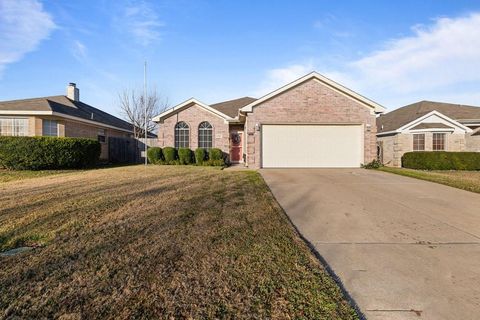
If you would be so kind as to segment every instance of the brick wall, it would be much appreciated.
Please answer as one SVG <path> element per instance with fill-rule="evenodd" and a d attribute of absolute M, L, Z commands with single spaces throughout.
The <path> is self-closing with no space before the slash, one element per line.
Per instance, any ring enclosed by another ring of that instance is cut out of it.
<path fill-rule="evenodd" d="M 261 164 L 260 150 L 261 131 L 255 131 L 255 123 L 298 123 L 353 124 L 364 124 L 364 158 L 365 164 L 376 158 L 376 135 L 375 116 L 370 108 L 343 95 L 315 79 L 311 79 L 253 108 L 253 112 L 248 114 L 246 123 L 247 157 L 248 167 L 259 168 Z"/>
<path fill-rule="evenodd" d="M 182 110 L 165 119 L 164 122 L 159 124 L 158 137 L 160 147 L 174 146 L 174 129 L 177 122 L 184 121 L 189 125 L 190 131 L 190 149 L 195 150 L 198 146 L 198 127 L 201 122 L 208 121 L 213 127 L 213 147 L 219 148 L 224 152 L 228 154 L 229 152 L 229 124 L 222 118 L 212 113 L 197 105 L 192 106 Z"/>
<path fill-rule="evenodd" d="M 480 135 L 477 135 L 480 133 L 480 129 L 478 129 L 473 132 L 466 135 L 466 151 L 480 152 Z M 476 135 L 471 135 L 473 134 L 478 134 Z"/>

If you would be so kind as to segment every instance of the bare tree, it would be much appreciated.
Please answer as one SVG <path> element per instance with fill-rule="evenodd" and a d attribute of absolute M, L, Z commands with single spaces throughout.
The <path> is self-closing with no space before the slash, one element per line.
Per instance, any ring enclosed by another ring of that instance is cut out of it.
<path fill-rule="evenodd" d="M 133 125 L 134 138 L 143 138 L 145 135 L 145 109 L 144 100 L 145 98 L 142 92 L 131 89 L 124 89 L 119 95 L 119 106 L 125 119 Z M 147 117 L 147 132 L 154 132 L 156 129 L 156 124 L 151 119 L 168 108 L 168 99 L 160 97 L 155 89 L 148 91 L 146 99 Z"/>

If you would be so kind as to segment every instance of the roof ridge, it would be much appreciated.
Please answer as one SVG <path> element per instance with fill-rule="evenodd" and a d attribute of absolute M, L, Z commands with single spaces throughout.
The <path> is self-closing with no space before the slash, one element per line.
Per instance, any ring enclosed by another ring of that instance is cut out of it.
<path fill-rule="evenodd" d="M 41 100 L 49 100 L 50 98 L 61 97 L 65 95 L 53 95 L 51 96 L 38 97 L 32 98 L 17 99 L 9 100 L 4 100 L 0 101 L 0 103 L 6 103 L 24 101 Z"/>
<path fill-rule="evenodd" d="M 257 100 L 257 98 L 252 97 L 248 96 L 244 96 L 239 98 L 227 100 L 210 104 L 210 106 L 220 104 L 226 103 L 234 101 L 249 98 L 247 99 L 252 99 Z"/>

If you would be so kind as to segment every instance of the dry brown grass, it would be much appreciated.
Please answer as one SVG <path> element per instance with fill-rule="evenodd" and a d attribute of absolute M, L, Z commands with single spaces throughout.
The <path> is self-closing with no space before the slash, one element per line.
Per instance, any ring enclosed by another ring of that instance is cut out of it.
<path fill-rule="evenodd" d="M 480 193 L 480 171 L 427 171 L 402 168 L 382 167 L 379 170 L 424 180 L 430 181 L 473 192 Z"/>
<path fill-rule="evenodd" d="M 34 250 L 11 257 L 0 257 L 0 318 L 67 318 L 71 319 L 114 318 L 248 319 L 255 318 L 353 319 L 358 318 L 332 279 L 328 276 L 293 230 L 257 172 L 227 172 L 212 168 L 185 167 L 135 166 L 88 171 L 76 174 L 4 183 L 0 203 L 0 250 L 27 244 L 44 245 Z"/>

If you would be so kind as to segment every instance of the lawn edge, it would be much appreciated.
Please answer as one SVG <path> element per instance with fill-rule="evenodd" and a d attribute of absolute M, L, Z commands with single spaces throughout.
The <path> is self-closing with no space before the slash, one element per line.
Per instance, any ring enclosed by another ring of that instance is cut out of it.
<path fill-rule="evenodd" d="M 474 193 L 480 194 L 480 192 L 469 189 L 458 184 L 454 182 L 442 181 L 432 176 L 424 175 L 422 171 L 419 170 L 416 172 L 403 171 L 403 168 L 394 168 L 386 167 L 388 168 L 382 167 L 384 168 L 373 169 L 380 172 L 384 172 L 398 175 L 416 179 L 430 182 L 443 185 L 457 189 Z"/>
<path fill-rule="evenodd" d="M 355 311 L 357 314 L 360 320 L 368 320 L 364 314 L 360 309 L 357 303 L 345 287 L 342 281 L 325 259 L 321 255 L 317 250 L 313 244 L 305 237 L 295 225 L 279 202 L 278 202 L 269 186 L 264 179 L 259 171 L 258 174 L 265 185 L 268 191 L 278 206 L 293 232 L 300 238 L 320 264 L 321 264 L 327 273 L 339 287 L 346 300 Z"/>

